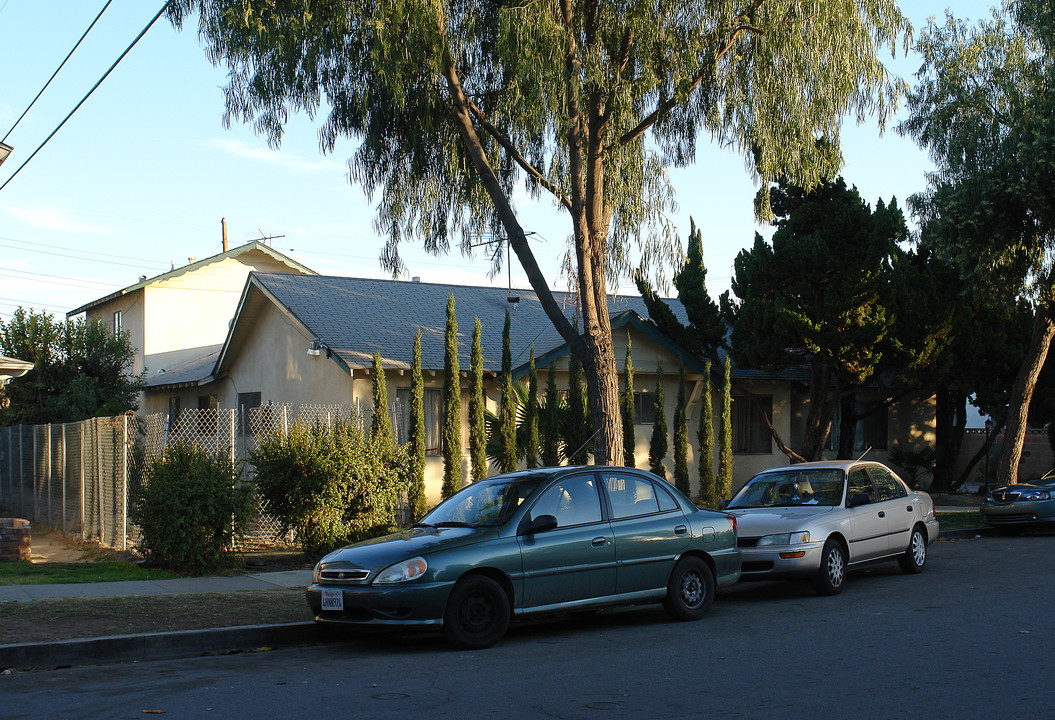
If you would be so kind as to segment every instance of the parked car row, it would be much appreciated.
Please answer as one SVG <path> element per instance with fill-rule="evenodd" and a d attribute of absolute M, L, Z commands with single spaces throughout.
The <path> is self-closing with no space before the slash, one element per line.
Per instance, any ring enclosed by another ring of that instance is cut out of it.
<path fill-rule="evenodd" d="M 721 511 L 701 509 L 661 477 L 631 468 L 586 466 L 538 469 L 500 475 L 467 486 L 404 531 L 336 550 L 316 564 L 306 598 L 318 622 L 357 627 L 439 627 L 448 641 L 460 648 L 486 648 L 502 638 L 512 618 L 592 610 L 609 606 L 659 602 L 675 620 L 699 620 L 711 607 L 716 591 L 740 581 L 809 577 L 822 595 L 841 591 L 848 567 L 894 557 L 906 572 L 919 572 L 925 567 L 927 546 L 937 538 L 938 526 L 929 495 L 910 491 L 891 471 L 877 463 L 810 463 L 765 471 L 747 483 Z"/>

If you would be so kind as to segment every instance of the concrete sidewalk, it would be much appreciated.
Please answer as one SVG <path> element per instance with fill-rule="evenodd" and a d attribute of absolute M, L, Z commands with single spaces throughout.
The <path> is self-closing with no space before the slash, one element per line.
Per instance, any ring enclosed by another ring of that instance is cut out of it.
<path fill-rule="evenodd" d="M 217 577 L 177 578 L 173 579 L 86 583 L 27 585 L 0 585 L 0 602 L 27 601 L 49 598 L 102 597 L 198 593 L 221 593 L 251 590 L 285 589 L 301 587 L 306 588 L 311 582 L 311 569 Z"/>

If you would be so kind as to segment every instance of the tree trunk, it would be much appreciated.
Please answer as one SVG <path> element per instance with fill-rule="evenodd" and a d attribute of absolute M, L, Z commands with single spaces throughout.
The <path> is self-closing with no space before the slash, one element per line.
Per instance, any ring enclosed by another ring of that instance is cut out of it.
<path fill-rule="evenodd" d="M 1050 302 L 1041 302 L 1038 306 L 1035 314 L 1031 341 L 1027 356 L 1017 376 L 1009 398 L 1007 429 L 996 472 L 996 485 L 1001 486 L 1016 483 L 1026 430 L 1029 407 L 1033 392 L 1055 332 L 1055 324 L 1052 317 L 1052 308 Z"/>
<path fill-rule="evenodd" d="M 962 392 L 946 386 L 940 386 L 936 392 L 935 443 L 935 459 L 933 473 L 933 489 L 938 490 L 950 490 L 954 481 L 955 465 L 962 443 L 964 420 L 966 405 L 966 396 Z"/>
<path fill-rule="evenodd" d="M 827 366 L 821 363 L 815 363 L 812 368 L 811 375 L 810 403 L 800 455 L 807 461 L 820 460 L 832 425 L 832 416 L 829 398 L 830 379 Z"/>

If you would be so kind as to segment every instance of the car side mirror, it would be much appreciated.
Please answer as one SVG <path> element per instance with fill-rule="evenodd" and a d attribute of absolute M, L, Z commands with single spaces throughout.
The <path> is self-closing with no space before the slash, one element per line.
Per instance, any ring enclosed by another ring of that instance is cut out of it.
<path fill-rule="evenodd" d="M 871 498 L 868 493 L 862 492 L 858 492 L 851 496 L 847 504 L 848 509 L 872 503 L 871 502 Z"/>
<path fill-rule="evenodd" d="M 719 510 L 724 510 L 728 505 L 730 501 L 730 499 L 723 499 L 718 503 L 717 508 Z"/>
<path fill-rule="evenodd" d="M 526 534 L 532 534 L 550 531 L 558 527 L 557 519 L 552 515 L 548 514 L 544 514 L 532 519 L 529 523 L 525 531 Z"/>

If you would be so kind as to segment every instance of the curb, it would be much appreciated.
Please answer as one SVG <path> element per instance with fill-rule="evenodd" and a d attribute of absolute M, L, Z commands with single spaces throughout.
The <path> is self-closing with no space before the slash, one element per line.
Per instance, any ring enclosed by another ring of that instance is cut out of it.
<path fill-rule="evenodd" d="M 957 539 L 983 537 L 994 537 L 998 534 L 995 527 L 986 527 L 958 529 L 952 530 L 939 530 L 939 539 Z"/>
<path fill-rule="evenodd" d="M 51 668 L 78 665 L 92 665 L 180 658 L 206 654 L 222 654 L 234 651 L 245 651 L 266 648 L 287 647 L 340 640 L 339 635 L 321 628 L 314 622 L 302 622 L 270 625 L 260 625 L 90 638 L 47 643 L 25 643 L 0 645 L 0 670 L 7 669 Z"/>

